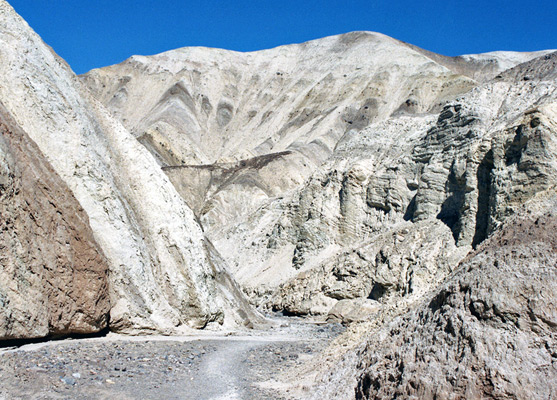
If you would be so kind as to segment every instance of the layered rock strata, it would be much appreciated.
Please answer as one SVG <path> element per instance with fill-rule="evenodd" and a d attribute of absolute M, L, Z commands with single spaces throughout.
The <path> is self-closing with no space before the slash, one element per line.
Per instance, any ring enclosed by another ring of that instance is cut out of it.
<path fill-rule="evenodd" d="M 0 106 L 0 266 L 0 339 L 27 339 L 79 333 L 95 333 L 107 327 L 110 304 L 108 288 L 108 264 L 93 236 L 87 216 L 67 186 L 55 172 L 36 145 L 16 123 L 4 107 Z"/>
<path fill-rule="evenodd" d="M 475 150 L 464 154 L 478 154 L 460 168 L 460 184 L 468 188 L 455 211 L 451 233 L 461 249 L 472 249 L 461 262 L 452 264 L 453 273 L 430 287 L 422 296 L 413 298 L 403 293 L 398 299 L 392 299 L 367 317 L 355 340 L 365 345 L 354 344 L 349 352 L 336 348 L 336 364 L 323 375 L 314 398 L 446 398 L 453 396 L 471 398 L 552 398 L 555 389 L 550 383 L 555 375 L 551 348 L 554 344 L 554 328 L 551 315 L 555 301 L 550 293 L 554 284 L 555 255 L 553 226 L 555 217 L 557 164 L 557 53 L 552 53 L 516 67 L 458 99 L 458 106 L 449 109 L 456 120 L 475 118 L 465 129 L 452 127 L 448 132 L 441 129 L 439 119 L 428 132 L 452 144 L 466 138 L 468 132 L 480 133 Z M 449 161 L 444 174 L 442 167 L 435 168 L 437 174 L 449 181 L 454 161 Z M 427 197 L 433 199 L 432 187 L 439 192 L 451 186 L 427 184 Z M 427 211 L 437 216 L 443 209 L 442 202 L 430 202 L 438 206 Z M 435 141 L 431 140 L 428 147 L 434 152 Z M 394 318 L 410 308 L 412 310 L 399 318 Z M 467 178 L 477 183 L 466 186 Z M 458 191 L 444 195 L 449 199 Z M 535 302 L 537 311 L 529 310 Z M 474 210 L 472 219 L 466 214 Z"/>
<path fill-rule="evenodd" d="M 118 65 L 92 71 L 81 78 L 90 90 L 155 156 L 183 198 L 188 202 L 214 245 L 227 260 L 234 275 L 255 304 L 299 314 L 326 314 L 338 301 L 370 297 L 374 301 L 389 298 L 392 293 L 424 293 L 447 274 L 464 255 L 485 236 L 485 232 L 475 233 L 475 202 L 480 191 L 472 180 L 473 170 L 468 171 L 470 190 L 447 181 L 460 172 L 473 140 L 457 138 L 453 150 L 443 156 L 443 148 L 472 122 L 451 108 L 453 99 L 517 64 L 548 53 L 501 52 L 452 58 L 437 55 L 377 33 L 357 32 L 254 53 L 240 53 L 206 48 L 184 48 L 149 57 L 135 56 Z M 415 234 L 427 230 L 436 240 L 422 244 Z M 458 209 L 466 195 L 467 217 L 461 217 Z M 443 140 L 434 130 L 455 131 Z"/>
<path fill-rule="evenodd" d="M 0 3 L 0 44 L 2 61 L 0 65 L 0 100 L 18 124 L 35 143 L 53 169 L 69 188 L 87 215 L 94 238 L 104 254 L 109 265 L 110 315 L 110 329 L 126 333 L 148 332 L 174 333 L 193 328 L 224 324 L 230 327 L 249 323 L 258 316 L 243 305 L 241 294 L 226 274 L 222 261 L 207 242 L 191 211 L 148 151 L 84 89 L 69 67 L 51 51 L 6 2 Z"/>
<path fill-rule="evenodd" d="M 421 295 L 442 280 L 465 254 L 488 237 L 529 198 L 556 183 L 557 144 L 555 139 L 556 63 L 557 55 L 553 53 L 516 67 L 449 104 L 434 118 L 393 118 L 385 123 L 373 125 L 338 146 L 335 156 L 322 170 L 315 173 L 298 198 L 291 199 L 279 224 L 289 229 L 266 228 L 273 243 L 295 243 L 293 262 L 303 268 L 309 264 L 313 266 L 282 286 L 271 301 L 274 306 L 298 313 L 318 313 L 334 304 L 334 300 L 365 296 L 383 302 L 395 296 Z"/>
<path fill-rule="evenodd" d="M 413 311 L 393 321 L 373 336 L 362 351 L 359 368 L 364 371 L 358 381 L 355 397 L 363 399 L 401 398 L 418 398 L 423 399 L 446 398 L 551 399 L 557 394 L 556 377 L 557 277 L 557 244 L 555 232 L 557 228 L 557 199 L 554 186 L 551 191 L 539 194 L 515 217 L 510 219 L 505 226 L 465 259 L 456 272 Z"/>
<path fill-rule="evenodd" d="M 557 52 L 519 53 L 501 52 L 452 58 L 437 55 L 380 35 L 360 32 L 249 54 L 203 49 L 182 49 L 151 57 L 133 57 L 122 64 L 89 72 L 82 80 L 154 155 L 195 214 L 220 253 L 229 261 L 234 275 L 255 304 L 298 315 L 323 315 L 346 323 L 363 322 L 356 336 L 364 345 L 329 350 L 331 369 L 322 376 L 314 398 L 444 398 L 455 393 L 462 397 L 551 398 L 555 388 L 542 384 L 556 375 L 553 366 L 552 275 L 555 250 L 551 240 L 557 167 L 556 111 L 557 97 Z M 528 304 L 534 296 L 538 308 Z"/>

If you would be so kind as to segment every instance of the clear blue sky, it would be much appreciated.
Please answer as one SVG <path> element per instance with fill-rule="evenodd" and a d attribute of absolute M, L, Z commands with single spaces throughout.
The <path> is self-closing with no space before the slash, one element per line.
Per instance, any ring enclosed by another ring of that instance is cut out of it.
<path fill-rule="evenodd" d="M 29 0 L 7 0 L 58 54 L 64 58 L 78 74 L 91 69 L 120 62 L 134 54 L 154 54 L 183 46 L 207 46 L 243 51 L 258 50 L 358 30 L 377 31 L 435 52 L 448 55 L 504 50 L 528 51 L 557 48 L 557 0 L 521 1 L 512 0 L 458 1 L 437 1 L 433 0 L 391 1 L 273 0 L 230 0 L 226 1 L 208 0 L 183 1 L 173 0 L 59 0 L 51 1 Z"/>

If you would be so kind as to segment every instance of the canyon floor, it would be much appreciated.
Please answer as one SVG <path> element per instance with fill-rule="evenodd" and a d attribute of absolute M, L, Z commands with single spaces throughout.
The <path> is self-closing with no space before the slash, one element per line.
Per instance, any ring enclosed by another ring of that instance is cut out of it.
<path fill-rule="evenodd" d="M 304 322 L 298 318 L 276 318 L 277 325 L 267 330 L 237 334 L 219 335 L 208 334 L 176 337 L 156 336 L 125 337 L 111 334 L 104 337 L 81 339 L 69 339 L 7 347 L 0 350 L 0 399 L 219 399 L 289 399 L 288 384 L 280 381 L 281 374 L 287 370 L 296 367 L 309 360 L 323 349 L 330 341 L 344 330 L 341 325 Z"/>

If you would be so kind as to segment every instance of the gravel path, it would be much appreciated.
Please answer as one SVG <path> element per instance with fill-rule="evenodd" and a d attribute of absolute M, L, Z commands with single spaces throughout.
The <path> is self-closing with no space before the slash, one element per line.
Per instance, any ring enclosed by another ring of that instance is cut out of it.
<path fill-rule="evenodd" d="M 186 399 L 279 399 L 286 398 L 278 392 L 262 387 L 258 384 L 275 379 L 282 371 L 299 365 L 321 350 L 328 342 L 342 331 L 341 327 L 335 324 L 321 326 L 291 320 L 288 324 L 263 332 L 254 332 L 247 336 L 179 337 L 111 337 L 90 339 L 66 340 L 24 346 L 14 349 L 4 349 L 0 353 L 0 399 L 155 399 L 159 400 Z"/>

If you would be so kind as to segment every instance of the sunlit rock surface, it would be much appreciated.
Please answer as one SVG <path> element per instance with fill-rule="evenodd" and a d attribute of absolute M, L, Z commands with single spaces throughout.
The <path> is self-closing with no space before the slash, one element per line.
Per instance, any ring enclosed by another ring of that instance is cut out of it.
<path fill-rule="evenodd" d="M 94 332 L 106 326 L 122 333 L 182 333 L 190 328 L 255 326 L 264 321 L 251 306 L 346 323 L 350 328 L 304 370 L 289 377 L 300 382 L 300 397 L 327 398 L 555 398 L 555 214 L 557 175 L 557 53 L 546 51 L 531 53 L 500 52 L 452 57 L 438 55 L 377 33 L 357 32 L 251 53 L 189 47 L 151 56 L 134 56 L 120 64 L 96 70 L 78 78 L 3 1 L 0 5 L 0 95 L 2 122 L 0 193 L 4 229 L 0 243 L 5 249 L 0 302 L 18 306 L 1 310 L 0 328 L 4 338 L 35 337 L 76 332 Z M 42 246 L 45 239 L 61 247 L 55 260 L 41 250 L 24 254 L 24 246 Z M 95 281 L 94 292 L 81 292 L 82 279 Z M 44 226 L 55 223 L 63 231 L 41 234 Z M 22 307 L 20 297 L 29 294 L 39 299 Z M 65 289 L 59 298 L 50 293 L 57 285 Z M 71 269 L 58 272 L 68 261 L 76 260 Z M 41 201 L 27 201 L 41 192 Z"/>
<path fill-rule="evenodd" d="M 505 69 L 550 52 L 526 53 L 499 52 L 451 58 L 437 55 L 374 32 L 358 32 L 252 53 L 241 53 L 205 48 L 184 48 L 149 57 L 135 56 L 118 65 L 92 71 L 82 77 L 85 84 L 155 156 L 183 198 L 187 201 L 219 252 L 228 260 L 232 273 L 256 304 L 296 314 L 326 314 L 339 300 L 365 298 L 380 301 L 402 295 L 419 296 L 442 280 L 466 253 L 493 231 L 497 217 L 487 218 L 493 151 L 490 144 L 496 112 L 505 113 L 504 92 L 508 87 L 500 75 Z M 460 104 L 457 97 L 492 79 L 503 80 L 491 98 L 470 100 L 470 104 Z M 523 109 L 542 95 L 541 88 L 518 102 Z"/>
<path fill-rule="evenodd" d="M 0 100 L 16 122 L 36 145 L 56 173 L 68 187 L 88 216 L 93 236 L 109 264 L 110 329 L 121 332 L 152 332 L 175 333 L 191 327 L 200 328 L 209 324 L 234 326 L 251 323 L 250 317 L 258 318 L 244 303 L 241 293 L 227 276 L 222 260 L 206 240 L 190 209 L 148 151 L 98 102 L 92 99 L 68 66 L 52 52 L 6 2 L 0 2 L 0 46 L 1 50 L 0 77 Z"/>
<path fill-rule="evenodd" d="M 448 395 L 453 390 L 465 396 L 500 396 L 528 398 L 536 394 L 550 399 L 552 387 L 540 388 L 541 382 L 556 374 L 551 370 L 524 378 L 529 386 L 521 389 L 519 376 L 531 368 L 528 349 L 509 358 L 501 353 L 493 356 L 494 363 L 513 365 L 489 382 L 484 377 L 495 370 L 488 359 L 476 354 L 458 376 L 471 375 L 471 384 L 451 377 L 449 370 L 458 364 L 462 331 L 446 331 L 455 337 L 440 344 L 442 351 L 424 380 L 417 379 L 427 367 L 420 359 L 395 377 L 384 372 L 404 365 L 403 342 L 420 358 L 421 351 L 435 351 L 435 329 L 424 330 L 435 318 L 452 319 L 467 307 L 465 295 L 452 309 L 421 312 L 419 322 L 414 311 L 460 275 L 483 286 L 479 296 L 498 290 L 495 269 L 480 261 L 472 273 L 467 266 L 489 253 L 515 251 L 499 239 L 515 221 L 529 220 L 525 213 L 537 207 L 538 197 L 551 196 L 557 182 L 557 156 L 555 119 L 556 87 L 556 55 L 550 51 L 530 53 L 498 52 L 450 58 L 438 55 L 375 33 L 357 32 L 254 53 L 239 53 L 203 48 L 184 48 L 149 57 L 135 56 L 118 65 L 92 71 L 81 78 L 91 91 L 148 148 L 191 208 L 253 304 L 295 315 L 317 315 L 356 326 L 332 347 L 312 372 L 318 376 L 314 398 L 384 398 L 398 395 L 422 398 Z M 515 294 L 524 292 L 521 268 L 534 268 L 517 256 L 508 262 L 504 278 Z M 475 318 L 474 339 L 498 348 L 502 326 L 491 327 L 486 319 Z M 551 287 L 552 248 L 540 244 L 539 272 L 548 276 Z M 504 343 L 526 340 L 538 340 L 528 328 Z M 549 310 L 554 301 L 547 297 L 542 308 Z M 539 238 L 553 233 L 540 227 Z M 509 295 L 501 300 L 503 308 L 511 301 Z M 525 254 L 537 251 L 525 244 Z"/>

